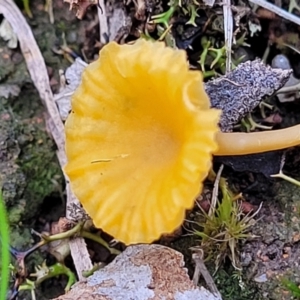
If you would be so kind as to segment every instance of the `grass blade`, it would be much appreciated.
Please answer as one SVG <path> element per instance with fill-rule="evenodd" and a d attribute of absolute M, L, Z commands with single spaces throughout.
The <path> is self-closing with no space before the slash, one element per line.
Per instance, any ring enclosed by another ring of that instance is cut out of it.
<path fill-rule="evenodd" d="M 9 264 L 10 260 L 9 247 L 9 230 L 7 218 L 6 211 L 4 203 L 1 192 L 0 190 L 0 230 L 1 258 L 0 287 L 0 300 L 5 300 L 6 298 L 7 291 L 8 287 L 9 273 Z"/>

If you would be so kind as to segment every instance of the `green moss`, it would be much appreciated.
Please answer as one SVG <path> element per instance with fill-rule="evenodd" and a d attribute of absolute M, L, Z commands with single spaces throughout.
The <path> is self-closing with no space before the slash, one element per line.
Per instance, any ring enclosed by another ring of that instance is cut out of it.
<path fill-rule="evenodd" d="M 20 200 L 19 202 L 9 209 L 8 220 L 9 220 L 9 224 L 17 224 L 21 221 L 24 211 L 24 207 L 25 209 L 26 204 L 24 200 Z"/>
<path fill-rule="evenodd" d="M 4 47 L 5 43 L 2 39 L 2 42 L 0 39 L 0 50 L 1 48 L 0 57 L 0 67 L 1 65 L 0 72 L 0 81 L 1 81 L 7 78 L 15 69 L 15 67 L 13 63 L 11 62 L 10 57 L 12 53 L 12 50 L 7 48 L 8 47 Z"/>
<path fill-rule="evenodd" d="M 10 233 L 11 245 L 15 248 L 21 251 L 27 250 L 29 248 L 33 245 L 33 239 L 31 234 L 30 229 L 26 228 L 22 228 L 18 226 L 11 226 Z"/>
<path fill-rule="evenodd" d="M 240 279 L 238 274 L 231 265 L 228 270 L 225 271 L 224 267 L 221 267 L 215 275 L 214 279 L 218 289 L 222 296 L 223 300 L 247 300 L 251 299 L 254 300 L 258 300 L 263 299 L 256 293 L 258 292 L 257 287 L 254 286 L 253 283 L 248 282 L 244 282 Z"/>
<path fill-rule="evenodd" d="M 19 127 L 19 131 L 22 135 L 23 143 L 22 151 L 17 161 L 22 171 L 25 175 L 27 179 L 27 185 L 24 191 L 23 197 L 26 199 L 26 205 L 25 210 L 27 218 L 33 217 L 36 213 L 37 210 L 43 199 L 57 189 L 57 186 L 62 184 L 62 173 L 55 154 L 53 141 L 50 139 L 45 131 L 43 122 L 38 118 L 34 118 Z"/>
<path fill-rule="evenodd" d="M 8 217 L 11 225 L 16 225 L 20 222 L 26 222 L 32 218 L 36 218 L 39 213 L 39 209 L 45 197 L 50 195 L 62 186 L 63 176 L 58 162 L 56 156 L 54 143 L 46 131 L 43 117 L 43 108 L 37 94 L 32 89 L 23 91 L 21 96 L 13 101 L 4 101 L 3 105 L 0 109 L 0 140 L 3 144 L 1 151 L 3 157 L 0 163 L 1 167 L 0 184 L 3 190 L 3 195 L 8 211 Z"/>

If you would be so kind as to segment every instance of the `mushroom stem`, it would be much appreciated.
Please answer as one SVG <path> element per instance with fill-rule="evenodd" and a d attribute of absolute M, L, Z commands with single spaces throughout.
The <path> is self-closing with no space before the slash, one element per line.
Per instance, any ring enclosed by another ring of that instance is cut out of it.
<path fill-rule="evenodd" d="M 219 149 L 213 155 L 219 156 L 242 155 L 259 153 L 283 149 L 295 146 L 300 145 L 300 124 L 287 128 L 278 130 L 270 131 L 247 133 L 240 133 L 236 132 L 232 133 L 228 133 L 218 132 L 216 137 L 219 147 Z"/>

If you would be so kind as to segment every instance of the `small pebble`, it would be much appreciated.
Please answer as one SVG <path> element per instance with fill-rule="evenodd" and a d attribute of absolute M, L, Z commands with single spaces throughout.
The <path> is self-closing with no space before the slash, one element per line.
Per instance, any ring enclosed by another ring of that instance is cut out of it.
<path fill-rule="evenodd" d="M 259 276 L 254 278 L 254 281 L 258 283 L 263 283 L 268 281 L 267 275 L 265 274 L 263 274 Z"/>
<path fill-rule="evenodd" d="M 68 32 L 66 37 L 67 43 L 71 43 L 70 44 L 76 43 L 76 42 L 78 38 L 77 33 L 75 30 L 71 30 L 73 31 Z"/>
<path fill-rule="evenodd" d="M 274 57 L 271 64 L 272 68 L 279 68 L 284 70 L 288 70 L 292 68 L 288 59 L 285 55 L 281 54 L 279 54 Z M 299 98 L 299 92 L 292 92 L 290 93 L 285 93 L 277 94 L 278 99 L 281 103 L 294 101 L 297 98 Z M 291 74 L 290 78 L 284 86 L 285 87 L 293 86 L 299 83 L 300 81 Z"/>

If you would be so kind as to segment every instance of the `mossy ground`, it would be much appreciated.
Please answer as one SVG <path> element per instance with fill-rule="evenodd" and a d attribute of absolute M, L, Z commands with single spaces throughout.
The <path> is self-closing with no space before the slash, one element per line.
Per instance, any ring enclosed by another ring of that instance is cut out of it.
<path fill-rule="evenodd" d="M 55 155 L 55 147 L 46 130 L 43 116 L 44 109 L 28 74 L 24 60 L 19 50 L 9 50 L 4 42 L 0 41 L 0 84 L 16 84 L 22 90 L 18 96 L 8 99 L 0 98 L 0 143 L 0 163 L 1 169 L 0 178 L 11 226 L 11 235 L 12 245 L 18 249 L 27 249 L 35 242 L 30 229 L 35 227 L 38 217 L 49 215 L 47 221 L 52 221 L 60 217 L 64 207 L 60 192 L 63 187 L 63 177 Z M 251 259 L 243 269 L 242 275 L 243 289 L 230 263 L 226 262 L 214 276 L 214 280 L 224 299 L 232 300 L 291 299 L 291 295 L 283 288 L 280 279 L 285 277 L 296 283 L 300 283 L 299 261 L 300 253 L 300 192 L 299 188 L 279 180 L 271 180 L 263 176 L 246 172 L 238 173 L 225 168 L 224 175 L 236 190 L 244 193 L 245 198 L 253 204 L 265 203 L 259 217 L 260 219 L 252 229 L 259 238 L 241 244 L 240 253 L 250 255 Z M 30 1 L 34 19 L 28 20 L 45 59 L 54 88 L 58 86 L 58 70 L 66 68 L 70 63 L 62 56 L 55 54 L 53 50 L 63 43 L 64 35 L 69 46 L 79 53 L 86 37 L 87 28 L 93 20 L 88 17 L 83 21 L 78 21 L 62 1 L 54 1 L 55 24 L 50 24 L 48 15 L 43 9 L 44 2 L 38 0 Z M 187 236 L 172 242 L 171 246 L 184 254 L 189 273 L 192 277 L 193 267 L 190 247 L 198 245 L 199 241 L 194 236 Z M 299 150 L 288 153 L 286 170 L 293 176 L 299 179 Z M 300 112 L 295 107 L 298 103 L 280 107 L 288 115 L 295 120 L 299 120 Z M 28 262 L 31 267 L 42 262 L 42 255 L 33 255 Z M 53 285 L 46 283 L 44 296 L 39 295 L 39 299 L 49 299 Z M 50 215 L 51 201 L 55 202 L 60 208 Z M 267 281 L 258 283 L 256 280 L 267 274 Z M 214 265 L 208 263 L 209 270 L 214 274 Z M 90 51 L 96 54 L 97 50 L 92 44 Z"/>
<path fill-rule="evenodd" d="M 55 146 L 45 127 L 44 116 L 44 109 L 29 77 L 24 60 L 18 51 L 8 49 L 4 43 L 0 41 L 0 49 L 4 51 L 0 52 L 0 65 L 3 60 L 3 53 L 12 58 L 18 56 L 17 60 L 11 59 L 10 64 L 6 62 L 4 70 L 1 68 L 1 84 L 18 86 L 20 90 L 19 95 L 7 98 L 0 97 L 0 185 L 2 189 L 10 226 L 10 236 L 11 246 L 19 250 L 27 250 L 39 239 L 31 234 L 31 229 L 35 228 L 41 214 L 41 207 L 44 202 L 60 196 L 60 192 L 63 188 L 63 175 L 56 157 Z M 38 251 L 32 254 L 26 261 L 29 268 L 29 272 L 33 271 L 33 266 L 41 264 L 45 257 Z"/>

